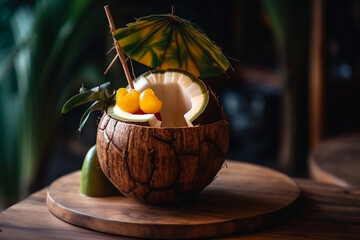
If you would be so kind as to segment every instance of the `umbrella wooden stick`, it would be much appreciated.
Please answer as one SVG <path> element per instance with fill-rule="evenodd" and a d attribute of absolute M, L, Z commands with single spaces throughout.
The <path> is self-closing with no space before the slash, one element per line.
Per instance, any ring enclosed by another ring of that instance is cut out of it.
<path fill-rule="evenodd" d="M 128 82 L 132 90 L 133 88 L 134 90 L 134 86 L 133 84 L 131 75 L 123 52 L 114 35 L 114 31 L 116 30 L 114 22 L 108 6 L 107 4 L 104 8 L 108 19 L 110 29 L 113 39 L 115 48 L 118 56 L 122 65 Z"/>

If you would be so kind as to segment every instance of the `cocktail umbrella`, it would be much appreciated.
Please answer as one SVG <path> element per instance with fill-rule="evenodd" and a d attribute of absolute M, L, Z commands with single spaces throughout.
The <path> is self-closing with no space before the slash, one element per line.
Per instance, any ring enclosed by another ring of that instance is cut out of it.
<path fill-rule="evenodd" d="M 172 69 L 180 69 L 191 73 L 196 76 L 207 77 L 217 76 L 224 73 L 229 68 L 229 62 L 218 47 L 193 23 L 187 20 L 177 17 L 173 12 L 169 14 L 152 15 L 139 18 L 136 22 L 130 23 L 124 28 L 119 28 L 113 32 L 114 37 L 124 53 L 134 60 L 151 68 L 163 70 Z"/>

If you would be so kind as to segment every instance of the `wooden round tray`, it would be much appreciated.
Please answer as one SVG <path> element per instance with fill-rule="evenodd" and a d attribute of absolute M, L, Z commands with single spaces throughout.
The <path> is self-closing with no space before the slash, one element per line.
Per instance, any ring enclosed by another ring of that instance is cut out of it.
<path fill-rule="evenodd" d="M 122 196 L 102 198 L 87 197 L 79 193 L 80 171 L 66 175 L 53 182 L 48 189 L 46 204 L 51 213 L 66 222 L 79 226 L 102 232 L 134 237 L 163 239 L 167 238 L 176 239 L 220 236 L 238 232 L 244 232 L 253 231 L 268 226 L 281 223 L 296 213 L 299 207 L 300 190 L 294 181 L 286 175 L 271 169 L 246 163 L 227 161 L 227 166 L 220 170 L 217 178 L 195 198 L 191 201 L 171 206 L 158 206 L 148 205 Z"/>

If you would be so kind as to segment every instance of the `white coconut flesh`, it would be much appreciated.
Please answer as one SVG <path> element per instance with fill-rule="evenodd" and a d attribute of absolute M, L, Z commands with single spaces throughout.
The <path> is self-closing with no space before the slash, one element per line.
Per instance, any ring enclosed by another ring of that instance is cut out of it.
<path fill-rule="evenodd" d="M 116 105 L 113 105 L 108 108 L 107 113 L 114 118 L 125 122 L 138 122 L 145 123 L 147 122 L 150 126 L 155 127 L 160 127 L 161 125 L 161 121 L 160 121 L 156 118 L 154 114 L 133 114 L 126 112 L 122 110 Z"/>
<path fill-rule="evenodd" d="M 157 120 L 154 114 L 131 114 L 123 111 L 117 106 L 110 106 L 108 110 L 109 115 L 119 120 L 133 122 L 148 122 L 151 127 L 178 127 L 193 126 L 192 122 L 203 112 L 207 105 L 209 100 L 209 94 L 204 83 L 191 75 L 185 72 L 177 70 L 172 70 L 168 71 L 162 71 L 148 72 L 140 76 L 133 81 L 134 88 L 140 92 L 150 87 L 155 93 L 157 97 L 161 100 L 163 104 L 160 113 L 162 120 L 161 122 Z"/>

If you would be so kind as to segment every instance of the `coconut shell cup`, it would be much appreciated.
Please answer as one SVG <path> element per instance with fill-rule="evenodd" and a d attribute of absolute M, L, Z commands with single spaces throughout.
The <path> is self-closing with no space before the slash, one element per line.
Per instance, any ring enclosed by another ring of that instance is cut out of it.
<path fill-rule="evenodd" d="M 225 118 L 210 124 L 187 127 L 165 127 L 157 128 L 119 121 L 104 112 L 98 126 L 97 135 L 97 151 L 100 164 L 105 175 L 119 191 L 128 197 L 152 204 L 160 204 L 177 202 L 186 200 L 195 196 L 214 180 L 215 176 L 222 167 L 228 150 L 229 142 L 229 127 Z"/>

